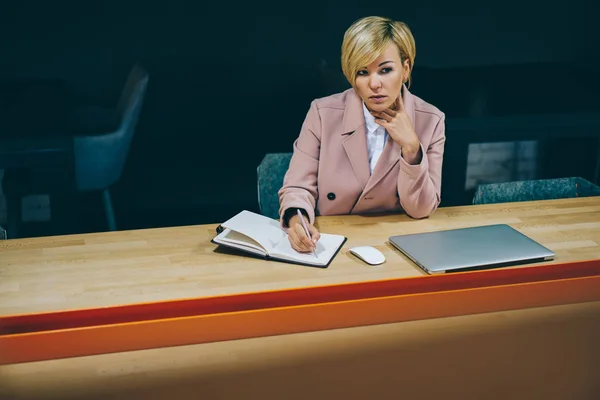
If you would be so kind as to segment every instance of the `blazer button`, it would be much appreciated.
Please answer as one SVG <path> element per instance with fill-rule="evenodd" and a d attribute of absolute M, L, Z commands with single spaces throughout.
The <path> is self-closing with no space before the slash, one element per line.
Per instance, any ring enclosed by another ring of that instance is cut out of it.
<path fill-rule="evenodd" d="M 336 195 L 332 192 L 331 192 L 327 194 L 327 198 L 330 200 L 334 200 L 336 197 Z"/>

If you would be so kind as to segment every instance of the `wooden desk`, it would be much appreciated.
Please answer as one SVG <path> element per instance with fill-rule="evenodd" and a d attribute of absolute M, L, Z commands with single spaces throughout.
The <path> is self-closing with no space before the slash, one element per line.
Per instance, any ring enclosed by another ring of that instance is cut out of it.
<path fill-rule="evenodd" d="M 597 340 L 600 329 L 600 302 L 588 303 L 361 327 L 231 341 L 0 366 L 0 398 L 10 400 L 50 399 L 55 400 L 96 399 L 100 400 L 263 399 L 267 400 L 344 399 L 388 399 L 533 400 L 598 399 L 600 392 L 598 369 L 600 362 L 600 345 Z"/>
<path fill-rule="evenodd" d="M 600 330 L 600 302 L 549 307 L 287 335 L 0 366 L 0 399 L 166 399 L 309 398 L 380 399 L 405 398 L 494 399 L 517 398 L 535 399 L 594 398 L 600 391 L 597 377 L 600 355 L 597 334 Z M 0 310 L 1 314 L 67 309 L 216 294 L 418 275 L 420 271 L 386 243 L 389 235 L 506 222 L 556 251 L 558 262 L 600 258 L 600 197 L 505 205 L 488 205 L 439 209 L 429 220 L 415 221 L 402 216 L 362 217 L 354 216 L 319 218 L 320 230 L 345 234 L 350 238 L 344 249 L 358 244 L 379 245 L 389 260 L 381 267 L 369 267 L 343 250 L 329 269 L 324 270 L 270 262 L 217 252 L 209 241 L 217 225 L 211 225 L 5 241 L 0 244 Z"/>
<path fill-rule="evenodd" d="M 506 222 L 556 252 L 557 258 L 552 263 L 600 258 L 600 196 L 577 199 L 441 208 L 429 219 L 415 221 L 403 215 L 319 217 L 318 224 L 321 231 L 346 235 L 349 239 L 328 269 L 320 269 L 262 260 L 218 249 L 210 241 L 217 225 L 206 225 L 9 240 L 0 242 L 0 311 L 2 315 L 96 307 L 225 294 L 416 276 L 425 274 L 388 243 L 388 237 L 394 234 L 420 232 Z M 388 259 L 384 265 L 374 267 L 367 265 L 350 254 L 347 249 L 359 245 L 372 245 L 380 249 Z"/>

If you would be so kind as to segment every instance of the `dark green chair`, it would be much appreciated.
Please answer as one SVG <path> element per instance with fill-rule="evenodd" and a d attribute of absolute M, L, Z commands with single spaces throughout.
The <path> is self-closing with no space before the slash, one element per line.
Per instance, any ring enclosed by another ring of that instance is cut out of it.
<path fill-rule="evenodd" d="M 279 203 L 278 192 L 283 185 L 283 180 L 289 166 L 292 155 L 292 153 L 267 153 L 257 168 L 257 179 L 258 203 L 261 214 L 274 219 L 279 219 Z"/>
<path fill-rule="evenodd" d="M 473 204 L 488 204 L 542 200 L 559 199 L 581 197 L 600 196 L 600 187 L 580 177 L 571 177 L 567 178 L 547 179 L 484 184 L 478 186 L 473 199 Z"/>

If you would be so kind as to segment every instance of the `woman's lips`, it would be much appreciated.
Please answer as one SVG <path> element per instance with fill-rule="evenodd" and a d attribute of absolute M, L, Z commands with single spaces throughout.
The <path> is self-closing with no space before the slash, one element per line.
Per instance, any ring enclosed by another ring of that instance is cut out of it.
<path fill-rule="evenodd" d="M 371 96 L 370 98 L 373 102 L 378 103 L 384 102 L 387 97 L 388 96 Z"/>

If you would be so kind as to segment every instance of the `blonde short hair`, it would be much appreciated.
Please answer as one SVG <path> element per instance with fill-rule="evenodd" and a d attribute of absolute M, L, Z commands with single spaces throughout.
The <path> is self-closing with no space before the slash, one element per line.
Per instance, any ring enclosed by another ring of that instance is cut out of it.
<path fill-rule="evenodd" d="M 407 81 L 410 87 L 410 74 L 413 68 L 416 54 L 415 41 L 410 29 L 405 23 L 387 18 L 375 16 L 368 16 L 355 21 L 346 31 L 343 38 L 341 62 L 343 73 L 350 84 L 354 87 L 357 72 L 377 59 L 392 42 L 396 44 L 399 50 L 401 61 L 409 60 L 409 74 Z"/>

